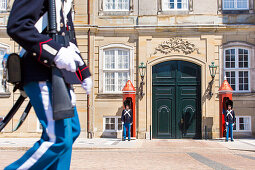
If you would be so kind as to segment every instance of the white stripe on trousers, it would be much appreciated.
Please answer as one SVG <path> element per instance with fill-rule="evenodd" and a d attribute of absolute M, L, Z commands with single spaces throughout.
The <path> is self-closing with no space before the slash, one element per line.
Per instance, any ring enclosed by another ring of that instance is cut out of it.
<path fill-rule="evenodd" d="M 47 82 L 39 82 L 39 85 L 41 93 L 42 101 L 43 105 L 47 120 L 47 123 L 46 132 L 49 137 L 49 141 L 46 141 L 42 143 L 40 147 L 36 150 L 32 156 L 17 169 L 19 170 L 28 169 L 32 167 L 47 151 L 55 142 L 56 141 L 55 130 L 55 122 L 53 119 L 53 112 L 50 100 L 50 96 L 48 87 L 46 83 Z"/>

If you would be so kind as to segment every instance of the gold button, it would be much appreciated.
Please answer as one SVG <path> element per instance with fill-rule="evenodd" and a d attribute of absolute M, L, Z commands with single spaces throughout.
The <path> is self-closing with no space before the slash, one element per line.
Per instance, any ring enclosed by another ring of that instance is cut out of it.
<path fill-rule="evenodd" d="M 62 32 L 62 36 L 65 36 L 65 32 Z"/>
<path fill-rule="evenodd" d="M 47 63 L 49 62 L 46 60 L 44 60 L 45 65 Z"/>
<path fill-rule="evenodd" d="M 61 22 L 60 25 L 62 27 L 65 25 Z"/>
<path fill-rule="evenodd" d="M 33 52 L 33 56 L 36 56 L 38 54 L 34 53 Z"/>

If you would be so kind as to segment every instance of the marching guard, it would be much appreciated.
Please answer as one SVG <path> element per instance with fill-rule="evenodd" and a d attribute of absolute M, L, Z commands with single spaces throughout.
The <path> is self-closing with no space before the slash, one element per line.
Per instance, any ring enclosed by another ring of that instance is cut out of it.
<path fill-rule="evenodd" d="M 17 169 L 31 169 L 42 170 L 47 169 L 58 170 L 63 170 L 70 169 L 71 156 L 72 152 L 72 145 L 80 133 L 80 127 L 79 120 L 75 104 L 75 96 L 71 85 L 79 83 L 87 92 L 88 95 L 91 91 L 92 85 L 91 75 L 88 68 L 81 58 L 77 45 L 71 13 L 72 5 L 72 0 L 54 0 L 56 4 L 56 25 L 57 31 L 56 33 L 57 39 L 61 39 L 64 43 L 60 43 L 48 35 L 48 26 L 43 26 L 48 18 L 47 14 L 51 5 L 49 0 L 15 0 L 9 18 L 7 28 L 7 32 L 11 38 L 24 48 L 25 52 L 21 59 L 22 77 L 22 87 L 29 98 L 39 120 L 43 128 L 41 139 L 19 159 L 5 168 L 6 170 Z M 53 112 L 54 108 L 52 103 L 53 89 L 54 85 L 52 82 L 52 67 L 56 67 L 61 71 L 67 87 L 60 90 L 68 90 L 68 94 L 71 96 L 71 100 L 73 107 L 74 116 L 68 118 L 55 120 L 53 116 Z"/>

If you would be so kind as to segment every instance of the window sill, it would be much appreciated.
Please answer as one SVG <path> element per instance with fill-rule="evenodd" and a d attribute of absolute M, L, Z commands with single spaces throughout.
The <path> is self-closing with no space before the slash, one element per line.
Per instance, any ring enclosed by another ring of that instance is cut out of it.
<path fill-rule="evenodd" d="M 160 11 L 159 10 L 158 15 L 186 15 L 190 13 L 190 11 L 188 10 L 166 10 L 162 11 Z"/>
<path fill-rule="evenodd" d="M 129 11 L 100 11 L 98 15 L 101 16 L 128 16 L 133 12 Z"/>
<path fill-rule="evenodd" d="M 121 93 L 98 93 L 96 97 L 96 99 L 122 99 L 123 98 L 123 94 Z"/>
<path fill-rule="evenodd" d="M 253 92 L 233 92 L 233 94 L 231 94 L 235 97 L 244 96 L 255 96 L 255 93 Z"/>
<path fill-rule="evenodd" d="M 250 14 L 250 10 L 237 10 L 234 9 L 230 10 L 222 10 L 222 14 Z"/>
<path fill-rule="evenodd" d="M 8 98 L 12 95 L 11 94 L 10 92 L 0 92 L 0 98 Z"/>
<path fill-rule="evenodd" d="M 233 130 L 233 132 L 237 132 L 250 133 L 253 131 L 249 130 Z"/>

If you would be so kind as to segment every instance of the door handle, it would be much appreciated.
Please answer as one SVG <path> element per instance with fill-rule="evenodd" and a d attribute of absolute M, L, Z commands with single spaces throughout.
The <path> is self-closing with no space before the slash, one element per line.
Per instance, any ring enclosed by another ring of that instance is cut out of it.
<path fill-rule="evenodd" d="M 185 123 L 184 122 L 183 118 L 181 118 L 181 124 Z"/>

